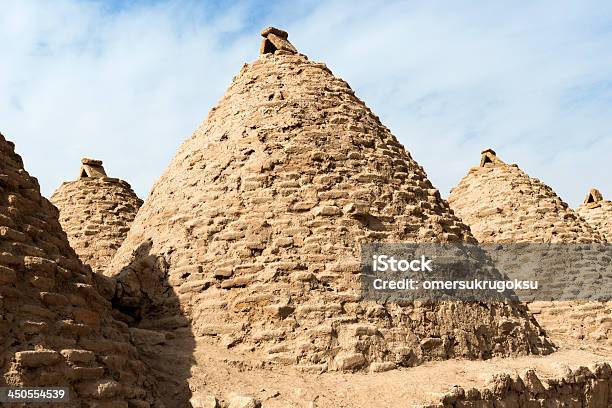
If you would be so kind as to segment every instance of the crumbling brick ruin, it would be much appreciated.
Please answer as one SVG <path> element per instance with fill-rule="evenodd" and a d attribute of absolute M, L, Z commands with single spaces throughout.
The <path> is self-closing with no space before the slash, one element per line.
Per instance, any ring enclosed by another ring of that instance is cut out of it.
<path fill-rule="evenodd" d="M 585 219 L 588 223 L 594 227 L 607 242 L 612 243 L 612 201 L 608 200 L 605 200 L 599 190 L 595 189 L 591 189 L 587 195 L 582 205 L 577 208 L 576 212 Z"/>
<path fill-rule="evenodd" d="M 84 158 L 79 173 L 79 177 L 76 181 L 65 182 L 55 191 L 50 200 L 59 210 L 61 224 L 68 237 L 71 246 L 76 252 L 82 262 L 91 266 L 94 271 L 101 272 L 107 267 L 126 236 L 140 206 L 142 202 L 133 191 L 128 183 L 120 179 L 107 177 L 101 161 Z"/>
<path fill-rule="evenodd" d="M 555 378 L 540 378 L 535 370 L 527 369 L 520 375 L 512 375 L 504 373 L 495 375 L 484 387 L 465 389 L 459 386 L 455 387 L 441 398 L 440 403 L 427 406 L 427 408 L 493 408 L 497 407 L 512 408 L 584 407 L 589 408 L 608 408 L 612 406 L 612 369 L 608 363 L 599 363 L 589 367 L 578 367 L 574 369 L 568 369 L 563 376 Z"/>
<path fill-rule="evenodd" d="M 605 242 L 603 236 L 557 196 L 553 190 L 539 180 L 529 176 L 514 164 L 508 165 L 498 158 L 493 150 L 488 149 L 482 152 L 480 166 L 470 169 L 468 175 L 464 177 L 456 188 L 452 189 L 448 201 L 454 211 L 470 228 L 475 237 L 482 243 L 522 242 L 545 243 L 590 243 Z M 612 302 L 553 302 L 540 301 L 529 304 L 530 309 L 536 316 L 539 322 L 556 341 L 587 340 L 594 342 L 594 348 L 606 347 L 612 350 Z"/>
<path fill-rule="evenodd" d="M 419 364 L 424 361 L 457 357 L 476 359 L 517 354 L 550 352 L 552 348 L 522 307 L 510 304 L 419 303 L 385 304 L 360 300 L 360 242 L 476 242 L 466 226 L 454 216 L 421 167 L 343 80 L 336 78 L 324 64 L 310 61 L 290 44 L 286 32 L 266 28 L 259 60 L 244 66 L 216 107 L 182 147 L 151 191 L 109 270 L 120 282 L 130 279 L 128 296 L 141 297 L 136 281 L 151 275 L 167 276 L 197 337 L 208 337 L 267 362 L 296 365 L 309 371 L 382 369 Z M 156 268 L 141 259 L 158 259 Z M 152 302 L 163 304 L 164 296 Z"/>
<path fill-rule="evenodd" d="M 148 407 L 153 400 L 150 389 L 154 385 L 147 376 L 148 371 L 131 340 L 127 325 L 115 319 L 107 293 L 98 286 L 99 280 L 77 258 L 60 226 L 57 209 L 47 200 L 40 195 L 38 182 L 24 170 L 22 160 L 14 151 L 14 145 L 0 134 L 0 364 L 1 368 L 0 386 L 70 386 L 71 402 L 63 406 L 70 407 L 136 407 Z M 112 281 L 105 283 L 112 288 Z"/>

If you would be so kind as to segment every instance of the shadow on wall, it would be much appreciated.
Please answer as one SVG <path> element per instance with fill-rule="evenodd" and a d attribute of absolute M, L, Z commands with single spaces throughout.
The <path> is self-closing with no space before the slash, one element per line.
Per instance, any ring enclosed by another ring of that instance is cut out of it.
<path fill-rule="evenodd" d="M 195 341 L 190 322 L 181 310 L 178 295 L 168 282 L 168 265 L 163 257 L 149 254 L 153 243 L 147 240 L 133 252 L 129 264 L 113 277 L 116 281 L 115 292 L 112 300 L 114 317 L 128 324 L 133 342 L 138 349 L 141 359 L 147 364 L 156 383 L 157 396 L 167 408 L 188 406 L 191 395 L 188 380 L 191 376 L 191 368 L 194 362 Z"/>

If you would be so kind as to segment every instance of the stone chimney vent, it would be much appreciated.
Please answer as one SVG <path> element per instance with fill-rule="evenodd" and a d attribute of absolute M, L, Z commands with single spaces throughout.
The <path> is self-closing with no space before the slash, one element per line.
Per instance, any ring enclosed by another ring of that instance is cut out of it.
<path fill-rule="evenodd" d="M 592 188 L 587 195 L 583 203 L 588 206 L 597 206 L 597 204 L 601 201 L 603 201 L 603 197 L 601 193 L 598 189 Z"/>
<path fill-rule="evenodd" d="M 97 160 L 88 158 L 84 158 L 80 160 L 82 164 L 79 173 L 79 178 L 97 178 L 106 177 L 106 173 L 103 167 L 103 163 L 101 160 Z"/>
<path fill-rule="evenodd" d="M 487 148 L 489 149 L 486 149 L 481 152 L 481 156 L 480 167 L 484 167 L 487 165 L 491 165 L 500 164 L 504 163 L 498 158 L 497 159 L 496 153 L 493 149 Z"/>
<path fill-rule="evenodd" d="M 265 38 L 262 41 L 260 49 L 260 54 L 267 54 L 288 55 L 297 54 L 297 50 L 289 41 L 287 32 L 274 27 L 268 27 L 261 31 L 261 35 Z"/>

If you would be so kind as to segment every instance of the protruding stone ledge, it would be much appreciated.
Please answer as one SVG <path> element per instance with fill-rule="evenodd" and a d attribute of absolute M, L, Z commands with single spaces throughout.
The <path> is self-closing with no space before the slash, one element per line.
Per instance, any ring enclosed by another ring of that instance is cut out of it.
<path fill-rule="evenodd" d="M 54 365 L 60 361 L 60 354 L 53 350 L 32 350 L 30 351 L 23 351 L 15 353 L 15 359 L 17 364 L 23 367 L 30 368 L 34 368 L 43 366 Z"/>
<path fill-rule="evenodd" d="M 262 37 L 266 37 L 270 34 L 273 34 L 284 39 L 288 39 L 288 34 L 286 31 L 273 27 L 268 27 L 264 29 L 263 29 L 261 33 Z"/>

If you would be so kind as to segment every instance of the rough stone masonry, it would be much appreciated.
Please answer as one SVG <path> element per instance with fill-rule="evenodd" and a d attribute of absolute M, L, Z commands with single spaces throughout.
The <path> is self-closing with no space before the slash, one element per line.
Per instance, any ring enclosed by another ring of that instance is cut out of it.
<path fill-rule="evenodd" d="M 187 406 L 181 382 L 204 372 L 205 382 L 188 384 L 199 392 L 191 400 L 191 407 L 241 408 L 262 406 L 258 399 L 232 392 L 223 402 L 206 392 L 211 382 L 203 365 L 193 366 L 193 345 L 186 342 L 193 334 L 220 339 L 223 345 L 271 362 L 294 364 L 305 370 L 388 370 L 394 367 L 453 357 L 479 358 L 551 351 L 550 343 L 521 305 L 410 302 L 396 305 L 362 301 L 358 298 L 359 246 L 360 242 L 474 242 L 473 236 L 434 189 L 422 169 L 351 90 L 322 64 L 310 62 L 289 43 L 287 32 L 270 27 L 264 31 L 260 60 L 245 66 L 219 104 L 180 151 L 156 185 L 111 268 L 114 278 L 105 278 L 80 263 L 60 227 L 57 210 L 40 195 L 37 180 L 26 173 L 13 145 L 0 136 L 0 385 L 70 385 L 72 400 L 69 407 L 164 407 L 154 395 L 162 389 L 166 406 Z M 612 370 L 607 362 L 569 370 L 561 377 L 545 378 L 528 369 L 519 375 L 499 374 L 483 387 L 465 389 L 456 386 L 431 407 L 514 408 L 582 407 L 601 408 L 612 407 Z M 95 233 L 74 235 L 74 244 L 91 263 L 101 262 L 84 242 L 98 240 L 103 228 L 120 232 L 101 240 L 109 247 L 121 241 L 129 220 L 107 221 L 121 205 L 132 202 L 129 186 L 108 178 L 100 161 L 84 159 L 78 181 L 100 183 L 104 194 L 96 196 L 91 183 L 65 189 L 66 222 L 75 221 L 74 207 L 83 209 L 85 220 L 101 227 Z M 562 213 L 560 199 L 533 181 L 518 177 L 521 195 L 529 185 L 541 192 L 535 213 Z M 490 149 L 483 154 L 481 168 L 503 164 Z M 581 232 L 576 240 L 587 243 L 589 227 L 578 222 L 565 228 Z M 223 381 L 224 392 L 242 385 Z M 568 232 L 556 229 L 542 239 Z M 537 224 L 535 237 L 546 229 Z M 345 383 L 353 374 L 341 374 Z M 574 220 L 570 211 L 562 216 Z"/>
<path fill-rule="evenodd" d="M 557 196 L 551 188 L 537 179 L 530 177 L 515 164 L 506 164 L 490 149 L 482 151 L 480 166 L 471 168 L 467 176 L 462 179 L 457 187 L 452 189 L 448 201 L 454 211 L 470 228 L 475 237 L 482 243 L 503 242 L 527 242 L 578 243 L 603 242 L 601 235 Z"/>
<path fill-rule="evenodd" d="M 608 408 L 612 406 L 612 369 L 608 363 L 598 363 L 588 367 L 581 366 L 572 370 L 568 368 L 563 376 L 550 378 L 540 378 L 534 369 L 526 369 L 519 375 L 515 374 L 501 373 L 493 376 L 484 386 L 477 388 L 464 389 L 457 385 L 442 397 L 440 402 L 421 408 L 538 408 L 561 407 L 588 408 Z"/>
<path fill-rule="evenodd" d="M 90 266 L 97 272 L 103 272 L 124 240 L 142 202 L 136 195 L 127 182 L 116 178 L 107 177 L 101 161 L 84 158 L 79 173 L 79 177 L 76 181 L 64 182 L 53 194 L 49 200 L 59 209 L 59 218 L 62 227 L 67 234 L 71 246 L 82 261 Z"/>
<path fill-rule="evenodd" d="M 107 273 L 130 282 L 130 297 L 143 295 L 135 283 L 150 276 L 166 276 L 191 324 L 195 336 L 207 336 L 252 356 L 253 360 L 297 365 L 306 371 L 384 369 L 412 365 L 429 360 L 459 357 L 476 359 L 530 353 L 549 353 L 553 348 L 523 306 L 503 303 L 465 304 L 459 302 L 390 304 L 360 300 L 360 242 L 475 242 L 467 226 L 458 219 L 427 178 L 423 169 L 344 81 L 334 76 L 324 64 L 310 61 L 289 43 L 287 33 L 272 28 L 262 31 L 264 39 L 259 58 L 251 64 L 245 64 L 217 106 L 181 148 L 147 198 Z M 153 256 L 159 260 L 154 267 L 142 261 Z"/>

